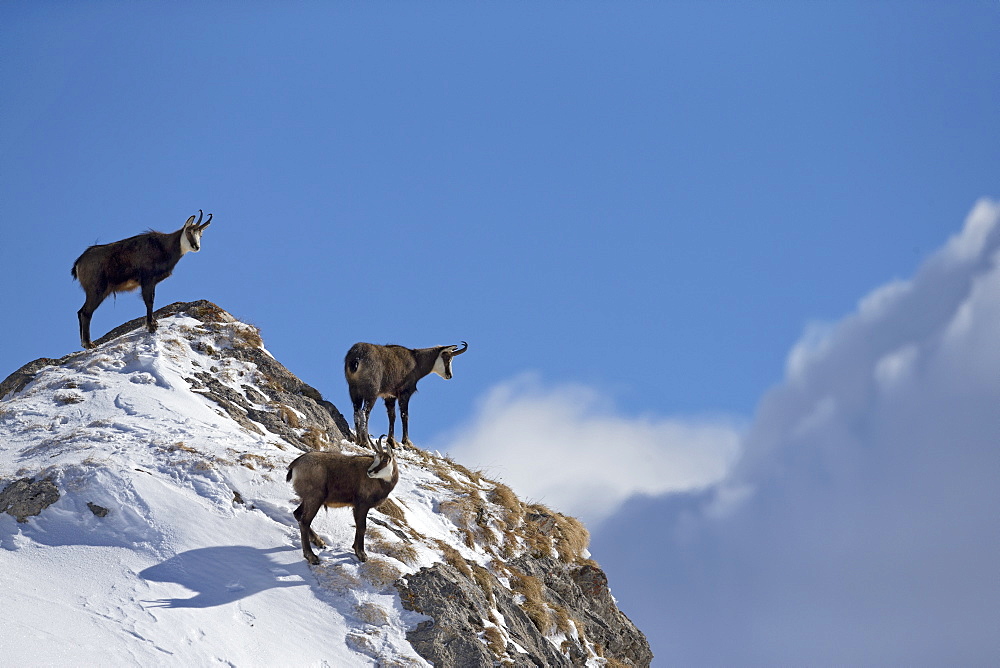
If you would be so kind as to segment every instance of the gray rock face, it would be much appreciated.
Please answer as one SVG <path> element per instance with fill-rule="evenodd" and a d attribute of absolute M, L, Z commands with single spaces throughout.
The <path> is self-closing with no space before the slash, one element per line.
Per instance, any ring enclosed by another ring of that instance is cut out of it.
<path fill-rule="evenodd" d="M 0 512 L 6 512 L 15 517 L 17 521 L 22 523 L 26 522 L 28 517 L 39 515 L 43 509 L 56 502 L 61 494 L 50 479 L 36 480 L 29 478 L 22 478 L 8 485 L 0 494 Z"/>
<path fill-rule="evenodd" d="M 490 573 L 480 568 L 472 577 L 447 564 L 437 564 L 400 580 L 396 585 L 404 607 L 431 617 L 407 634 L 407 638 L 422 657 L 437 666 L 473 666 L 492 665 L 504 656 L 504 665 L 525 666 L 571 666 L 584 664 L 589 653 L 578 640 L 566 638 L 558 650 L 515 598 L 515 594 Z M 595 645 L 603 656 L 625 665 L 648 666 L 653 657 L 645 637 L 616 606 L 607 586 L 607 579 L 602 570 L 591 564 L 566 564 L 550 557 L 540 559 L 524 556 L 511 563 L 515 570 L 542 583 L 541 596 L 550 609 L 559 609 L 583 629 L 586 639 Z M 510 640 L 501 648 L 481 641 L 487 625 L 484 620 L 497 619 L 491 608 L 500 612 Z"/>

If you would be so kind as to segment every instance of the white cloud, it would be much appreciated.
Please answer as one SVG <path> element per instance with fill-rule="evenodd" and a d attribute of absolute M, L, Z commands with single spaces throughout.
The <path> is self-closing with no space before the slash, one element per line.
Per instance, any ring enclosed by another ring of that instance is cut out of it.
<path fill-rule="evenodd" d="M 505 480 L 520 496 L 549 505 L 593 524 L 616 512 L 627 498 L 641 494 L 651 495 L 701 490 L 724 479 L 739 456 L 739 434 L 735 425 L 719 421 L 676 420 L 657 418 L 635 418 L 614 414 L 609 400 L 590 388 L 577 385 L 546 387 L 535 377 L 526 375 L 495 387 L 481 403 L 473 420 L 453 434 L 444 448 L 462 462 L 484 468 Z"/>
<path fill-rule="evenodd" d="M 761 398 L 755 418 L 741 439 L 742 457 L 730 476 L 694 504 L 645 508 L 662 519 L 664 542 L 654 547 L 661 559 L 642 585 L 671 591 L 670 605 L 655 607 L 674 643 L 667 663 L 729 665 L 987 665 L 996 657 L 995 619 L 1000 618 L 1000 582 L 995 574 L 1000 555 L 1000 265 L 1000 203 L 983 200 L 972 209 L 962 231 L 927 260 L 911 280 L 891 282 L 860 301 L 857 312 L 827 327 L 809 330 L 789 356 L 786 380 Z M 612 524 L 625 534 L 639 529 L 621 515 Z M 671 526 L 683 528 L 684 544 L 672 544 Z"/>

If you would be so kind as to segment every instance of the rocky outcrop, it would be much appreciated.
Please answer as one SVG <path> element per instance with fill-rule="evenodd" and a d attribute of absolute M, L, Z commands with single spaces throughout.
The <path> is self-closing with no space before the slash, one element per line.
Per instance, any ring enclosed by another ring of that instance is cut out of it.
<path fill-rule="evenodd" d="M 526 555 L 511 563 L 513 578 L 531 578 L 542 585 L 539 591 L 547 609 L 555 613 L 550 620 L 533 618 L 526 612 L 532 602 L 509 587 L 483 568 L 470 565 L 471 575 L 447 564 L 438 564 L 401 579 L 397 584 L 403 606 L 433 618 L 418 624 L 406 637 L 418 653 L 434 665 L 445 666 L 491 665 L 497 662 L 514 666 L 576 666 L 585 663 L 590 653 L 584 643 L 589 644 L 592 652 L 623 665 L 648 666 L 653 657 L 644 634 L 616 607 L 608 589 L 606 575 L 595 565 L 588 563 L 567 565 L 551 557 L 537 559 Z M 560 617 L 577 626 L 577 634 L 560 633 Z M 491 632 L 491 628 L 499 628 L 499 621 L 505 633 Z M 550 638 L 560 640 L 558 649 Z"/>
<path fill-rule="evenodd" d="M 50 479 L 35 480 L 31 478 L 22 478 L 7 485 L 0 493 L 0 512 L 5 512 L 15 517 L 18 522 L 22 523 L 26 522 L 28 517 L 39 515 L 42 510 L 56 502 L 60 497 L 59 491 Z"/>

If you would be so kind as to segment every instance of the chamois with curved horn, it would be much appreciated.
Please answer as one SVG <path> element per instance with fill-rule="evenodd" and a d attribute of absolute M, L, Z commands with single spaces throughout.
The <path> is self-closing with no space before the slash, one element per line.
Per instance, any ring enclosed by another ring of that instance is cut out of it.
<path fill-rule="evenodd" d="M 401 413 L 403 445 L 412 446 L 408 433 L 408 406 L 410 398 L 417 390 L 417 382 L 432 372 L 447 380 L 452 378 L 452 359 L 468 350 L 468 344 L 463 341 L 460 346 L 453 345 L 416 349 L 411 349 L 397 345 L 379 345 L 368 343 L 356 343 L 348 352 L 345 358 L 345 374 L 354 411 L 355 431 L 355 442 L 359 445 L 370 445 L 371 441 L 368 431 L 368 418 L 378 397 L 383 399 L 388 415 L 389 427 L 388 436 L 390 443 L 394 443 L 395 407 L 398 399 Z"/>
<path fill-rule="evenodd" d="M 203 211 L 199 210 L 198 221 L 192 214 L 178 231 L 171 233 L 152 231 L 112 243 L 89 246 L 74 263 L 71 272 L 86 293 L 85 303 L 78 313 L 81 344 L 85 349 L 95 347 L 90 338 L 90 326 L 92 315 L 109 294 L 140 289 L 146 308 L 146 324 L 149 332 L 156 331 L 157 325 L 153 317 L 153 307 L 156 285 L 171 275 L 176 264 L 185 253 L 200 251 L 202 233 L 212 222 L 212 213 L 203 224 Z"/>
<path fill-rule="evenodd" d="M 310 543 L 319 548 L 325 547 L 325 543 L 310 527 L 320 507 L 352 507 L 356 526 L 353 550 L 358 559 L 363 562 L 367 560 L 365 549 L 365 534 L 368 511 L 386 499 L 397 484 L 399 476 L 395 453 L 390 442 L 387 450 L 383 444 L 384 435 L 375 445 L 375 455 L 346 455 L 334 452 L 310 451 L 296 458 L 289 466 L 286 478 L 292 485 L 302 503 L 292 512 L 299 525 L 303 555 L 310 564 L 319 564 L 319 558 L 310 547 Z"/>

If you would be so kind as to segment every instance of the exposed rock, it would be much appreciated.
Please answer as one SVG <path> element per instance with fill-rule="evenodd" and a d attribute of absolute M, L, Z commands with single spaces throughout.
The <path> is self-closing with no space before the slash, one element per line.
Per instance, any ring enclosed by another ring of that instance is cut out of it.
<path fill-rule="evenodd" d="M 403 606 L 431 617 L 433 621 L 424 621 L 406 635 L 418 654 L 436 666 L 489 665 L 499 660 L 479 638 L 491 616 L 491 607 L 499 611 L 512 642 L 507 644 L 504 665 L 527 666 L 573 666 L 584 662 L 589 653 L 576 638 L 567 638 L 558 650 L 515 599 L 516 595 L 483 569 L 477 573 L 480 583 L 448 564 L 437 564 L 400 580 L 397 584 Z M 517 571 L 542 583 L 542 597 L 550 608 L 562 608 L 567 616 L 581 626 L 587 640 L 597 645 L 605 658 L 612 658 L 624 665 L 648 666 L 653 658 L 646 638 L 614 604 L 603 571 L 591 564 L 565 564 L 553 558 L 536 559 L 525 555 L 511 564 Z M 483 577 L 486 581 L 486 591 L 481 585 Z"/>
<path fill-rule="evenodd" d="M 40 370 L 48 366 L 57 365 L 67 358 L 61 360 L 49 358 L 40 358 L 26 364 L 16 371 L 11 374 L 4 380 L 0 384 L 0 400 L 4 399 L 10 394 L 21 391 L 26 385 L 32 381 Z"/>
<path fill-rule="evenodd" d="M 544 584 L 543 594 L 548 602 L 565 608 L 576 622 L 583 624 L 587 639 L 601 647 L 605 657 L 612 657 L 625 665 L 648 666 L 653 656 L 647 640 L 644 635 L 617 606 L 609 590 L 607 576 L 596 564 L 589 562 L 568 565 L 551 558 L 537 559 L 526 555 L 512 562 L 512 566 L 524 573 L 542 580 Z"/>
<path fill-rule="evenodd" d="M 23 523 L 27 521 L 27 517 L 39 515 L 43 509 L 56 502 L 61 495 L 51 479 L 36 480 L 32 478 L 22 478 L 8 485 L 0 494 L 0 512 L 6 512 L 16 518 L 18 522 Z"/>
<path fill-rule="evenodd" d="M 94 515 L 101 518 L 106 517 L 109 511 L 109 509 L 96 504 L 92 502 L 87 502 L 87 505 Z"/>

